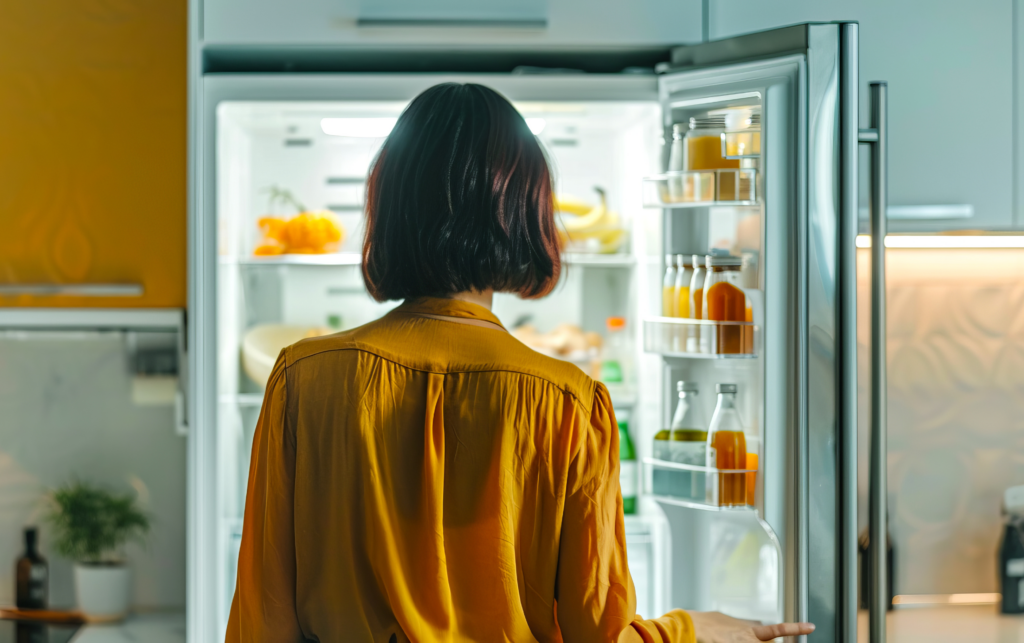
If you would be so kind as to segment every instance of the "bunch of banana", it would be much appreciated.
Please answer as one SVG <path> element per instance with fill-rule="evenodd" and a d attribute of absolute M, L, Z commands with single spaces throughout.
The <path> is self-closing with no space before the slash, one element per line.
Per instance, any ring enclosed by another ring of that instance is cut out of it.
<path fill-rule="evenodd" d="M 620 224 L 619 214 L 608 210 L 605 190 L 599 187 L 594 187 L 599 196 L 599 204 L 595 206 L 573 197 L 563 196 L 555 198 L 555 209 L 560 223 L 559 234 L 566 250 L 576 250 L 603 253 L 614 253 L 620 250 L 626 239 L 625 228 Z"/>

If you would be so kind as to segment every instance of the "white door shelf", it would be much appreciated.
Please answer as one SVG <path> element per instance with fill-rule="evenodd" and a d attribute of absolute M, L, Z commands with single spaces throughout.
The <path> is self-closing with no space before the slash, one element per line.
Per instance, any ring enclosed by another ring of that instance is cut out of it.
<path fill-rule="evenodd" d="M 645 470 L 645 493 L 656 500 L 676 505 L 711 511 L 755 511 L 753 507 L 743 503 L 747 496 L 748 478 L 752 483 L 757 469 L 725 469 L 667 461 L 655 458 L 647 457 L 642 460 Z M 742 504 L 725 504 L 721 502 L 723 496 L 730 493 Z"/>
<path fill-rule="evenodd" d="M 649 208 L 683 208 L 704 207 L 712 205 L 725 206 L 748 206 L 757 204 L 757 170 L 751 168 L 695 171 L 672 171 L 645 178 L 643 188 L 643 206 Z"/>
<path fill-rule="evenodd" d="M 760 328 L 752 322 L 725 322 L 668 317 L 652 317 L 643 319 L 644 351 L 670 357 L 697 359 L 752 359 L 758 357 Z"/>

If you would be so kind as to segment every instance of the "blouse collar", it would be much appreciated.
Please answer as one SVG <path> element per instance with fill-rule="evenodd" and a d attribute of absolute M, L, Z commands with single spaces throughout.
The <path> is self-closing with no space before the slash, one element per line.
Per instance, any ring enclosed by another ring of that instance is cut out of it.
<path fill-rule="evenodd" d="M 504 327 L 496 316 L 488 309 L 480 305 L 461 300 L 445 298 L 423 297 L 405 300 L 396 310 L 397 312 L 414 313 L 475 319 L 494 323 L 504 329 Z"/>

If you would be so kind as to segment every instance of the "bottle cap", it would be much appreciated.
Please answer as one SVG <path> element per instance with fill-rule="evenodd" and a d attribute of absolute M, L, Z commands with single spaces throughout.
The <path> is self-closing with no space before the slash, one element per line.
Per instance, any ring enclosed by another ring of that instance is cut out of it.
<path fill-rule="evenodd" d="M 742 259 L 739 257 L 717 254 L 705 256 L 705 264 L 707 268 L 716 267 L 730 267 L 734 266 L 738 267 L 742 265 Z"/>
<path fill-rule="evenodd" d="M 609 331 L 616 331 L 624 329 L 626 325 L 626 318 L 619 316 L 614 316 L 606 318 L 606 326 Z"/>
<path fill-rule="evenodd" d="M 675 262 L 678 267 L 691 267 L 687 264 L 683 254 L 676 254 L 675 257 Z"/>
<path fill-rule="evenodd" d="M 672 254 L 666 254 L 665 257 L 665 263 L 667 267 L 671 267 L 671 266 L 675 265 L 674 260 L 674 255 Z"/>
<path fill-rule="evenodd" d="M 722 393 L 729 393 L 733 394 L 737 393 L 737 385 L 733 383 L 718 383 L 716 386 L 716 392 L 721 394 Z"/>
<path fill-rule="evenodd" d="M 677 382 L 677 392 L 699 392 L 699 386 L 697 382 L 689 382 L 681 380 Z"/>

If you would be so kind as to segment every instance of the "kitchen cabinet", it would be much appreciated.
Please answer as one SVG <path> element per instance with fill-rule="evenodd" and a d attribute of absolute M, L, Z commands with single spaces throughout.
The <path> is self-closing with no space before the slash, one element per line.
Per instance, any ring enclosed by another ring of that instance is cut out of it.
<path fill-rule="evenodd" d="M 78 307 L 185 307 L 186 291 L 186 5 L 182 2 L 44 2 L 11 2 L 0 21 L 0 76 L 4 98 L 0 100 L 0 183 L 0 306 Z"/>
<path fill-rule="evenodd" d="M 614 0 L 449 0 L 427 3 L 415 0 L 303 0 L 297 4 L 274 0 L 207 0 L 197 4 L 202 10 L 202 40 L 208 45 L 252 45 L 275 46 L 304 45 L 385 46 L 389 47 L 442 46 L 450 49 L 465 46 L 507 47 L 536 49 L 581 48 L 608 48 L 698 42 L 701 37 L 701 0 L 637 0 L 628 4 Z M 456 16 L 470 21 L 455 27 L 447 16 Z"/>
<path fill-rule="evenodd" d="M 711 37 L 717 39 L 800 22 L 850 20 L 860 22 L 861 127 L 867 127 L 869 81 L 884 80 L 889 83 L 889 204 L 896 207 L 889 224 L 892 231 L 933 231 L 951 229 L 1006 229 L 1014 226 L 1015 182 L 1024 181 L 1024 175 L 1015 174 L 1014 111 L 1014 19 L 1014 0 L 979 0 L 969 3 L 953 0 L 866 0 L 855 2 L 836 0 L 782 0 L 768 3 L 757 0 L 711 0 L 709 19 Z M 899 207 L 968 205 L 974 210 L 971 218 L 898 220 Z M 862 204 L 867 204 L 867 164 L 861 163 Z"/>

